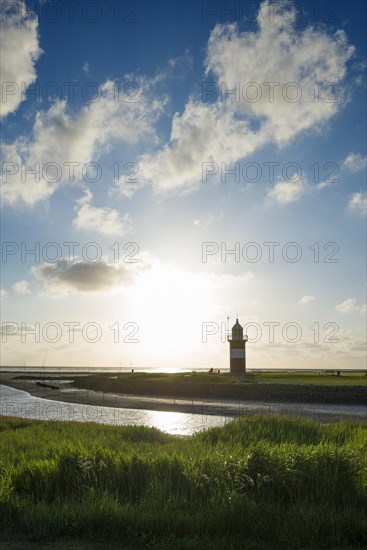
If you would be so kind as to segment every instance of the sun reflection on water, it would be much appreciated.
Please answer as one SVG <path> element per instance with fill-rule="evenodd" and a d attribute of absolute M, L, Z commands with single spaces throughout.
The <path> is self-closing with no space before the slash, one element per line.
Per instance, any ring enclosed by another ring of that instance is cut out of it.
<path fill-rule="evenodd" d="M 143 412 L 146 417 L 143 422 L 152 427 L 155 427 L 164 432 L 175 435 L 191 435 L 196 432 L 212 427 L 224 425 L 228 418 L 215 415 L 207 415 L 193 414 L 174 412 L 158 411 L 151 410 Z"/>

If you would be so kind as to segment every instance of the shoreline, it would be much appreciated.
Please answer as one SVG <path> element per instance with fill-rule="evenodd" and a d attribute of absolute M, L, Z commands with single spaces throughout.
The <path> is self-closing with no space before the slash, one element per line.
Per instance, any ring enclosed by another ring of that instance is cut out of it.
<path fill-rule="evenodd" d="M 0 384 L 28 392 L 33 397 L 88 406 L 103 407 L 111 407 L 119 409 L 132 409 L 182 413 L 200 415 L 218 415 L 224 417 L 236 418 L 247 415 L 256 414 L 284 414 L 314 419 L 323 422 L 330 422 L 343 420 L 367 422 L 367 406 L 353 405 L 330 405 L 319 403 L 300 403 L 278 402 L 270 403 L 262 401 L 245 401 L 202 399 L 193 399 L 139 396 L 131 394 L 122 394 L 73 388 L 55 389 L 38 385 L 33 381 L 21 379 L 14 379 L 15 373 L 7 373 L 0 376 Z"/>

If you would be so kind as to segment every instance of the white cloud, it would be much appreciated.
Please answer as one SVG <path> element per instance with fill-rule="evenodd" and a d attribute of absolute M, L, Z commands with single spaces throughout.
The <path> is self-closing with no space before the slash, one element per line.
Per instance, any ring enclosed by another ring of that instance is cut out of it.
<path fill-rule="evenodd" d="M 141 267 L 137 264 L 109 264 L 106 259 L 102 258 L 99 262 L 90 262 L 82 260 L 72 262 L 66 259 L 62 259 L 52 264 L 45 263 L 41 265 L 32 268 L 32 272 L 38 282 L 43 285 L 43 291 L 47 294 L 53 296 L 64 296 L 76 292 L 88 293 L 89 292 L 99 293 L 108 292 L 116 288 L 121 288 L 128 285 L 132 282 L 137 271 Z"/>
<path fill-rule="evenodd" d="M 85 204 L 89 204 L 93 198 L 93 195 L 91 191 L 86 187 L 84 187 L 83 190 L 83 194 L 80 198 L 75 201 L 77 206 L 76 209 L 81 206 L 82 206 Z"/>
<path fill-rule="evenodd" d="M 116 192 L 124 197 L 131 199 L 137 191 L 145 185 L 140 177 L 135 177 L 135 171 L 140 173 L 140 169 L 139 165 L 135 164 L 134 172 L 134 176 L 122 176 L 118 179 L 113 182 L 115 186 L 109 189 L 109 195 L 113 195 Z"/>
<path fill-rule="evenodd" d="M 156 153 L 143 155 L 139 160 L 139 170 L 140 182 L 151 183 L 157 192 L 168 193 L 173 191 L 196 187 L 202 179 L 203 163 L 208 162 L 220 163 L 224 162 L 231 163 L 254 152 L 256 148 L 264 143 L 264 136 L 252 132 L 248 121 L 236 119 L 230 109 L 219 104 L 209 105 L 191 99 L 187 104 L 182 115 L 176 113 L 173 119 L 170 139 L 170 143 Z"/>
<path fill-rule="evenodd" d="M 89 204 L 85 204 L 78 209 L 76 218 L 73 221 L 73 225 L 78 229 L 89 231 L 95 231 L 105 235 L 117 235 L 121 236 L 127 233 L 131 230 L 132 224 L 129 214 L 126 214 L 121 218 L 116 210 L 106 207 L 97 208 Z"/>
<path fill-rule="evenodd" d="M 235 289 L 245 287 L 254 279 L 254 272 L 248 271 L 241 275 L 224 274 L 210 273 L 206 273 L 198 274 L 207 282 L 205 283 L 209 288 L 218 289 L 224 289 L 228 290 L 231 289 Z"/>
<path fill-rule="evenodd" d="M 7 296 L 7 293 L 5 289 L 0 289 L 0 297 L 2 298 Z"/>
<path fill-rule="evenodd" d="M 335 309 L 340 312 L 343 313 L 348 313 L 359 312 L 362 314 L 366 312 L 366 304 L 362 305 L 357 305 L 356 300 L 356 298 L 350 298 L 337 305 Z"/>
<path fill-rule="evenodd" d="M 215 214 L 213 213 L 205 213 L 200 216 L 200 217 L 193 220 L 193 225 L 197 227 L 203 228 L 207 228 L 208 227 L 214 223 L 222 219 L 223 219 L 224 214 L 222 210 Z"/>
<path fill-rule="evenodd" d="M 1 118 L 16 111 L 20 104 L 24 99 L 25 91 L 36 79 L 35 63 L 42 52 L 39 46 L 38 31 L 38 22 L 36 16 L 27 8 L 23 0 L 14 0 L 10 2 L 4 2 L 1 7 L 0 55 L 2 62 L 2 66 L 0 74 L 0 84 L 2 92 L 1 107 Z"/>
<path fill-rule="evenodd" d="M 333 35 L 329 35 L 324 30 L 309 26 L 303 30 L 296 29 L 294 22 L 296 18 L 295 6 L 288 2 L 284 1 L 274 4 L 274 19 L 262 16 L 258 17 L 258 30 L 254 32 L 239 32 L 237 25 L 217 25 L 211 35 L 209 42 L 207 66 L 214 73 L 219 83 L 225 83 L 228 89 L 232 89 L 237 81 L 240 85 L 241 95 L 238 104 L 241 112 L 259 120 L 264 119 L 266 128 L 276 143 L 285 144 L 302 130 L 315 127 L 336 113 L 341 103 L 340 98 L 334 102 L 315 101 L 315 83 L 319 83 L 321 89 L 330 82 L 340 83 L 346 75 L 346 62 L 353 54 L 354 48 L 348 45 L 344 31 L 338 31 Z M 249 101 L 254 97 L 256 92 L 259 100 Z M 287 19 L 284 14 L 286 9 L 290 12 Z M 270 87 L 274 90 L 273 98 L 269 92 Z M 247 88 L 249 82 L 257 84 Z M 260 9 L 265 7 L 268 3 L 264 2 Z M 266 82 L 275 83 L 271 86 L 265 84 Z"/>
<path fill-rule="evenodd" d="M 94 231 L 106 235 L 117 235 L 122 236 L 128 233 L 132 228 L 132 221 L 130 215 L 126 214 L 121 218 L 118 212 L 114 209 L 106 207 L 93 207 L 90 203 L 93 197 L 92 193 L 86 188 L 84 196 L 77 200 L 76 203 L 77 216 L 73 221 L 73 225 L 78 229 L 88 231 Z"/>
<path fill-rule="evenodd" d="M 360 352 L 364 358 L 366 354 L 367 342 L 363 340 L 353 339 L 348 345 L 348 351 L 346 352 L 353 352 L 351 353 Z"/>
<path fill-rule="evenodd" d="M 29 282 L 25 280 L 21 280 L 13 285 L 12 288 L 16 293 L 23 294 L 23 295 L 27 294 L 31 294 L 31 290 L 29 288 Z"/>
<path fill-rule="evenodd" d="M 285 204 L 297 201 L 306 191 L 305 185 L 301 178 L 297 179 L 291 179 L 288 181 L 280 181 L 273 186 L 267 193 L 268 198 L 273 199 L 277 202 Z"/>
<path fill-rule="evenodd" d="M 365 169 L 367 165 L 367 157 L 362 155 L 359 153 L 351 153 L 344 159 L 343 163 L 343 167 L 349 170 L 354 173 L 361 171 Z"/>
<path fill-rule="evenodd" d="M 336 306 L 336 310 L 345 313 L 351 312 L 356 310 L 356 299 L 354 298 L 350 298 Z"/>
<path fill-rule="evenodd" d="M 311 302 L 315 300 L 315 296 L 313 295 L 304 295 L 299 301 L 298 303 L 302 305 L 304 305 Z"/>
<path fill-rule="evenodd" d="M 83 66 L 82 69 L 82 70 L 85 74 L 86 76 L 90 76 L 90 72 L 89 65 L 88 61 L 86 61 Z"/>
<path fill-rule="evenodd" d="M 367 193 L 365 192 L 355 192 L 350 198 L 348 204 L 348 209 L 361 215 L 366 215 L 367 211 Z"/>
<path fill-rule="evenodd" d="M 224 101 L 218 96 L 214 102 L 205 103 L 202 99 L 189 98 L 182 114 L 176 113 L 173 118 L 169 142 L 158 151 L 148 152 L 140 157 L 138 179 L 129 183 L 120 178 L 116 187 L 124 196 L 131 197 L 138 188 L 150 183 L 159 193 L 191 190 L 201 183 L 203 166 L 205 162 L 225 163 L 229 166 L 268 143 L 286 144 L 302 131 L 308 129 L 317 129 L 341 108 L 343 101 L 315 101 L 315 81 L 321 90 L 331 82 L 337 83 L 339 91 L 346 73 L 346 64 L 354 51 L 341 30 L 330 36 L 324 29 L 309 27 L 303 30 L 296 29 L 294 13 L 284 18 L 284 10 L 293 11 L 292 4 L 280 1 L 274 8 L 274 20 L 259 16 L 257 31 L 241 31 L 236 24 L 217 25 L 213 30 L 208 41 L 206 64 L 206 75 L 213 74 L 219 90 L 222 83 L 230 90 L 238 83 L 240 92 L 238 101 Z M 37 183 L 31 175 L 24 186 L 19 172 L 8 176 L 3 191 L 4 204 L 14 204 L 20 201 L 30 205 L 49 198 L 59 185 L 68 181 L 69 170 L 63 166 L 64 162 L 79 162 L 81 166 L 98 159 L 114 140 L 136 143 L 144 137 L 154 144 L 155 136 L 153 126 L 162 110 L 165 99 L 157 99 L 152 92 L 152 85 L 160 80 L 159 76 L 149 82 L 141 78 L 139 101 L 133 104 L 115 100 L 112 82 L 103 83 L 101 99 L 83 108 L 74 116 L 68 113 L 65 102 L 58 102 L 46 112 L 38 113 L 33 133 L 33 141 L 23 136 L 4 146 L 4 162 L 14 162 L 18 168 L 21 162 L 32 168 L 38 161 L 43 168 L 48 162 L 55 162 L 63 167 L 62 177 L 56 182 L 42 176 Z M 285 192 L 293 197 L 299 195 L 299 186 L 292 185 Z M 251 95 L 255 89 L 259 94 L 259 101 L 252 101 Z M 244 96 L 249 82 L 256 83 L 248 92 L 248 97 Z M 293 101 L 292 93 L 300 91 L 299 101 Z M 81 168 L 76 167 L 76 181 L 81 179 Z"/>
<path fill-rule="evenodd" d="M 3 167 L 6 175 L 3 175 L 2 196 L 4 204 L 16 205 L 20 202 L 32 206 L 39 201 L 46 200 L 63 184 L 79 182 L 83 180 L 83 169 L 89 163 L 98 161 L 103 152 L 109 149 L 113 142 L 123 142 L 136 145 L 141 139 L 153 142 L 156 138 L 153 126 L 163 107 L 164 100 L 151 98 L 151 85 L 146 79 L 137 79 L 135 101 L 125 101 L 121 91 L 121 82 L 118 95 L 116 82 L 107 81 L 101 87 L 98 99 L 82 108 L 75 116 L 68 111 L 66 101 L 58 101 L 46 111 L 37 113 L 33 129 L 32 139 L 22 136 L 10 144 L 2 144 L 3 162 L 8 164 Z M 24 168 L 36 169 L 39 175 L 25 174 Z M 97 173 L 91 168 L 90 179 Z"/>
<path fill-rule="evenodd" d="M 239 96 L 235 101 L 217 96 L 214 102 L 205 102 L 190 98 L 182 114 L 176 113 L 173 119 L 170 140 L 161 150 L 141 156 L 139 164 L 143 182 L 152 184 L 156 190 L 163 193 L 196 188 L 202 177 L 202 163 L 210 162 L 231 164 L 247 156 L 266 143 L 286 144 L 302 131 L 309 129 L 317 129 L 340 109 L 343 102 L 339 98 L 333 102 L 315 100 L 315 82 L 323 90 L 331 81 L 338 85 L 338 90 L 342 91 L 342 82 L 346 74 L 346 63 L 355 50 L 348 43 L 343 30 L 330 35 L 323 29 L 308 27 L 303 30 L 296 29 L 294 9 L 289 2 L 278 2 L 274 8 L 274 20 L 264 17 L 258 17 L 258 30 L 241 32 L 236 24 L 216 25 L 209 38 L 206 63 L 206 75 L 213 74 L 216 80 L 210 84 L 220 89 L 223 84 L 229 89 L 234 89 L 238 82 Z M 293 197 L 299 194 L 299 184 L 287 187 Z M 259 94 L 258 101 L 252 101 L 254 92 Z M 289 18 L 284 17 L 284 9 L 290 10 Z M 249 82 L 256 84 L 248 87 Z M 270 87 L 274 93 L 272 98 Z"/>

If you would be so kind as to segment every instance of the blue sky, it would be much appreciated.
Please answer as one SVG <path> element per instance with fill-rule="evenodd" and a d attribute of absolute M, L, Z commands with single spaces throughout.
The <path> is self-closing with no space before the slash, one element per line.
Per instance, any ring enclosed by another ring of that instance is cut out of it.
<path fill-rule="evenodd" d="M 62 2 L 2 2 L 1 58 L 2 186 L 2 365 L 80 366 L 185 368 L 228 368 L 227 317 L 234 323 L 237 313 L 249 336 L 248 361 L 249 368 L 361 368 L 365 367 L 366 258 L 366 79 L 365 4 L 361 2 L 140 2 Z"/>

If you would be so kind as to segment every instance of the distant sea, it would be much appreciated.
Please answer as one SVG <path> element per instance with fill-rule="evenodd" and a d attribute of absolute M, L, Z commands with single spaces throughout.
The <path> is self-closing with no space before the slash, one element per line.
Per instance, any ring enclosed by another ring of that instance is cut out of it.
<path fill-rule="evenodd" d="M 85 374 L 108 373 L 112 373 L 116 374 L 121 373 L 129 373 L 133 370 L 135 372 L 160 372 L 169 373 L 190 372 L 194 371 L 199 372 L 207 372 L 209 368 L 198 368 L 196 369 L 188 367 L 176 368 L 144 367 L 93 367 L 85 366 L 81 367 L 69 366 L 44 366 L 41 365 L 37 366 L 0 366 L 0 372 L 16 372 L 33 373 L 37 374 L 41 373 L 66 374 L 70 373 L 73 374 Z M 223 372 L 230 369 L 223 369 Z"/>
<path fill-rule="evenodd" d="M 157 366 L 135 367 L 102 367 L 84 366 L 80 367 L 70 366 L 48 366 L 44 365 L 32 366 L 5 366 L 0 366 L 0 372 L 9 372 L 43 374 L 85 374 L 112 373 L 116 374 L 121 373 L 128 373 L 132 371 L 136 372 L 169 373 L 196 372 L 209 372 L 209 367 L 205 368 L 185 367 L 187 366 L 179 367 L 165 368 Z M 319 369 L 315 368 L 305 369 L 287 369 L 265 368 L 258 369 L 256 368 L 247 369 L 248 373 L 265 372 L 333 372 L 337 370 L 341 372 L 356 371 L 364 372 L 367 369 L 357 369 L 353 368 L 339 369 Z M 229 368 L 219 369 L 222 373 L 229 372 Z M 218 369 L 214 369 L 215 373 Z"/>

